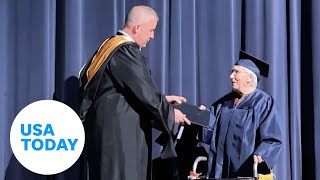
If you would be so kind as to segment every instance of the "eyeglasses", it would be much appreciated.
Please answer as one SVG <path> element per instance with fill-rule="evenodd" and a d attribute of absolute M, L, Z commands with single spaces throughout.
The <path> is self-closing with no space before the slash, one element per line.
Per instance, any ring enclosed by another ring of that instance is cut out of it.
<path fill-rule="evenodd" d="M 238 74 L 243 73 L 247 73 L 247 74 L 249 73 L 245 71 L 241 71 L 234 69 L 232 69 L 231 74 L 233 73 Z"/>

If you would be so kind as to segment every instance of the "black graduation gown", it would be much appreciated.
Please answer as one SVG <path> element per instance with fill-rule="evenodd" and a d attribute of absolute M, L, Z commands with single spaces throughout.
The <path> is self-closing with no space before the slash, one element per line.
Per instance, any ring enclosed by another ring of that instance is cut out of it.
<path fill-rule="evenodd" d="M 272 168 L 277 160 L 282 146 L 281 139 L 281 133 L 279 124 L 280 116 L 277 111 L 272 97 L 259 89 L 257 89 L 253 92 L 240 103 L 237 108 L 234 108 L 234 100 L 237 96 L 236 92 L 231 92 L 213 104 L 212 111 L 214 116 L 211 116 L 211 120 L 210 125 L 214 132 L 204 129 L 202 137 L 202 141 L 210 144 L 210 150 L 208 163 L 209 176 L 214 178 L 247 177 L 253 177 L 252 166 L 253 168 L 253 154 L 260 155 L 265 161 L 267 167 Z"/>
<path fill-rule="evenodd" d="M 164 96 L 157 88 L 150 74 L 145 58 L 142 54 L 137 44 L 133 43 L 127 43 L 120 46 L 114 53 L 109 56 L 107 68 L 105 70 L 99 69 L 96 75 L 94 76 L 86 89 L 93 92 L 98 85 L 97 93 L 87 114 L 84 124 L 86 136 L 85 151 L 89 172 L 90 180 L 142 180 L 151 179 L 151 128 L 153 127 L 161 131 L 167 140 L 161 156 L 163 158 L 175 157 L 176 155 L 170 131 L 173 127 L 174 123 L 174 113 L 173 108 L 167 101 Z M 102 76 L 100 84 L 97 79 Z M 84 94 L 90 94 L 85 89 Z M 86 72 L 87 65 L 84 70 Z"/>

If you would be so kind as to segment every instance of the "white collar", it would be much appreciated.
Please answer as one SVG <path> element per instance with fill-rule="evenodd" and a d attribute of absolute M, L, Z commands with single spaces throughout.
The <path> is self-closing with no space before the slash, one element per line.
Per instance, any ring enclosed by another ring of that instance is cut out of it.
<path fill-rule="evenodd" d="M 131 39 L 129 40 L 135 42 L 133 38 L 128 34 L 122 30 L 119 30 L 117 31 L 124 35 L 128 38 Z"/>
<path fill-rule="evenodd" d="M 118 32 L 119 32 L 129 39 L 131 41 L 135 42 L 133 38 L 128 34 L 122 30 L 118 30 Z M 138 49 L 141 51 L 141 48 Z"/>

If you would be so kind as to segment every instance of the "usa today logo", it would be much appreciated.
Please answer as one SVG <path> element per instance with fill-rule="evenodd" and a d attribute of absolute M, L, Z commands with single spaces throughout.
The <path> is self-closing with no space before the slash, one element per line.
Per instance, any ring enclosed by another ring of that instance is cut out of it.
<path fill-rule="evenodd" d="M 49 100 L 42 100 L 30 104 L 21 110 L 14 120 L 14 121 L 11 127 L 10 136 L 10 142 L 13 153 L 19 162 L 26 168 L 31 171 L 39 174 L 48 175 L 56 174 L 64 171 L 72 166 L 77 161 L 81 154 L 84 146 L 85 138 L 84 129 L 81 121 L 77 114 L 68 106 L 60 102 Z"/>

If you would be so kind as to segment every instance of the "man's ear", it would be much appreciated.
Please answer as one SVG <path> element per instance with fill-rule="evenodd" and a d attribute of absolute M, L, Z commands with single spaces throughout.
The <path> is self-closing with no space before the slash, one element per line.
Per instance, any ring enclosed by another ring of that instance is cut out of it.
<path fill-rule="evenodd" d="M 133 29 L 133 33 L 136 34 L 140 29 L 140 25 L 135 25 Z"/>
<path fill-rule="evenodd" d="M 253 77 L 254 78 L 252 74 L 249 74 L 247 81 L 248 85 L 249 84 L 253 81 Z"/>

